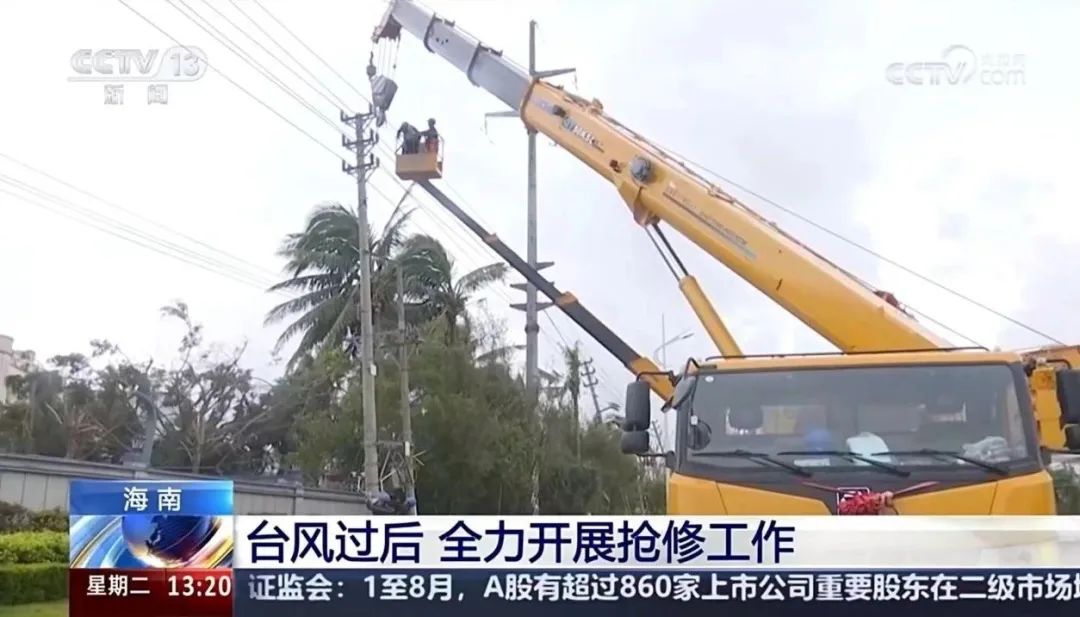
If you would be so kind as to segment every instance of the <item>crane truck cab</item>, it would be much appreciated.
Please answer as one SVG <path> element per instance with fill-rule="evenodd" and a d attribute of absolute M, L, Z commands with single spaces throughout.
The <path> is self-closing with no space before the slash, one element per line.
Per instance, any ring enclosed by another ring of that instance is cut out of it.
<path fill-rule="evenodd" d="M 905 353 L 833 354 L 731 358 L 688 364 L 664 410 L 676 414 L 675 444 L 664 456 L 671 471 L 668 488 L 668 513 L 676 515 L 835 515 L 842 500 L 856 493 L 897 493 L 893 508 L 900 515 L 1038 515 L 1055 513 L 1054 490 L 1043 453 L 1022 357 L 1014 353 L 932 351 Z M 628 386 L 624 417 L 623 451 L 648 455 L 647 430 L 652 421 L 648 385 L 638 380 Z"/>

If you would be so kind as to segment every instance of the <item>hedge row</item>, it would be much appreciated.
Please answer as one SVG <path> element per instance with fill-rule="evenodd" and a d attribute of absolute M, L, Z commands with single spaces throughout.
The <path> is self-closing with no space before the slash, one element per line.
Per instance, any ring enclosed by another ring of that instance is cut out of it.
<path fill-rule="evenodd" d="M 0 502 L 0 534 L 4 534 L 29 531 L 46 531 L 67 532 L 69 523 L 69 518 L 67 513 L 59 509 L 40 511 L 31 511 L 20 505 L 3 502 Z"/>
<path fill-rule="evenodd" d="M 11 534 L 0 535 L 0 565 L 21 564 L 56 563 L 68 563 L 69 557 L 68 534 L 52 531 L 22 532 Z"/>
<path fill-rule="evenodd" d="M 54 564 L 17 564 L 0 566 L 0 604 L 13 605 L 60 600 L 67 597 L 68 568 L 66 563 Z"/>

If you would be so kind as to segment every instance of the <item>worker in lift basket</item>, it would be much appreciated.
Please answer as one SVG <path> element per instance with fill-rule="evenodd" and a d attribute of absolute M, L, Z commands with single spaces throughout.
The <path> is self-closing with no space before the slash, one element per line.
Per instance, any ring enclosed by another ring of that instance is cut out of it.
<path fill-rule="evenodd" d="M 419 152 L 420 143 L 422 134 L 417 128 L 407 122 L 403 122 L 397 133 L 397 138 L 402 140 L 402 154 L 415 154 Z"/>
<path fill-rule="evenodd" d="M 428 118 L 428 128 L 423 133 L 425 143 L 425 147 L 428 152 L 437 152 L 438 148 L 438 142 L 439 136 L 435 126 L 436 122 L 434 118 Z"/>

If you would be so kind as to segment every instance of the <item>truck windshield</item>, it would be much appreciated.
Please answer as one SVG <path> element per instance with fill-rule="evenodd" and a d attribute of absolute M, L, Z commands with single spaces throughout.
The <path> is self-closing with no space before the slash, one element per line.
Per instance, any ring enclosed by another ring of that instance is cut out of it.
<path fill-rule="evenodd" d="M 699 374 L 689 410 L 684 406 L 682 446 L 688 460 L 709 466 L 769 469 L 760 462 L 761 455 L 810 472 L 858 468 L 876 472 L 932 465 L 1004 472 L 1002 465 L 1032 457 L 1036 448 L 1029 406 L 1018 395 L 1018 376 L 1008 364 L 846 367 Z M 740 456 L 736 453 L 755 453 L 755 457 Z"/>

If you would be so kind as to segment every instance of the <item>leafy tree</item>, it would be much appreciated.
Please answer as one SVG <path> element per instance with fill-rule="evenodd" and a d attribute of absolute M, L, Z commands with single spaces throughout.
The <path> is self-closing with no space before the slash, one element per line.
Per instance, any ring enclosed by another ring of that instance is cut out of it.
<path fill-rule="evenodd" d="M 6 435 L 10 447 L 15 450 L 54 456 L 111 462 L 117 462 L 121 460 L 139 426 L 136 408 L 130 401 L 123 400 L 119 393 L 129 386 L 130 374 L 116 369 L 96 371 L 91 367 L 89 358 L 83 354 L 73 353 L 53 357 L 48 362 L 52 369 L 33 372 L 8 380 L 16 401 L 0 407 L 0 435 Z"/>
<path fill-rule="evenodd" d="M 411 374 L 415 383 L 417 413 L 413 422 L 417 449 L 423 453 L 417 483 L 419 508 L 424 514 L 479 513 L 528 513 L 531 463 L 536 446 L 536 427 L 523 389 L 504 364 L 492 363 L 477 366 L 462 345 L 451 345 L 440 339 L 432 339 L 424 343 L 417 352 Z"/>
<path fill-rule="evenodd" d="M 155 463 L 170 467 L 186 467 L 194 474 L 208 469 L 224 471 L 224 466 L 241 458 L 249 458 L 254 454 L 253 447 L 258 441 L 256 434 L 264 425 L 268 416 L 253 388 L 251 371 L 238 367 L 243 348 L 220 360 L 211 360 L 209 352 L 202 350 L 202 327 L 192 321 L 186 304 L 179 302 L 162 309 L 163 314 L 181 321 L 186 329 L 178 350 L 181 360 L 179 367 L 168 372 L 162 384 L 161 413 L 158 418 L 160 447 L 155 448 Z"/>
<path fill-rule="evenodd" d="M 349 462 L 353 457 L 356 427 L 362 427 L 362 415 L 347 408 L 345 397 L 353 364 L 340 349 L 327 348 L 314 357 L 310 364 L 283 377 L 272 389 L 266 406 L 272 417 L 288 424 L 285 438 L 278 448 L 286 467 L 299 470 L 309 485 L 324 485 L 327 477 L 356 470 Z"/>

